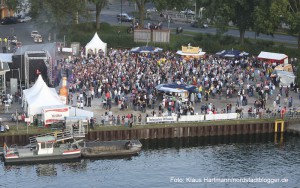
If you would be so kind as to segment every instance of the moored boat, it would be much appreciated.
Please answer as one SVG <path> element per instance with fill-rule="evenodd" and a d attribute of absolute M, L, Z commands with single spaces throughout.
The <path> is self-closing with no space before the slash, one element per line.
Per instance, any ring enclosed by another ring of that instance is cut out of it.
<path fill-rule="evenodd" d="M 99 141 L 83 142 L 81 146 L 82 146 L 81 151 L 82 157 L 87 158 L 92 158 L 111 157 L 130 156 L 137 155 L 141 150 L 142 145 L 140 141 L 138 140 L 118 140 L 114 141 Z"/>
<path fill-rule="evenodd" d="M 49 136 L 44 136 L 36 138 L 36 142 L 35 146 L 31 147 L 26 147 L 18 146 L 8 147 L 4 144 L 3 156 L 5 164 L 14 163 L 29 163 L 57 161 L 76 159 L 81 157 L 81 152 L 80 148 L 78 148 L 76 144 L 69 143 L 67 144 L 58 144 L 56 138 L 56 137 L 48 135 Z"/>

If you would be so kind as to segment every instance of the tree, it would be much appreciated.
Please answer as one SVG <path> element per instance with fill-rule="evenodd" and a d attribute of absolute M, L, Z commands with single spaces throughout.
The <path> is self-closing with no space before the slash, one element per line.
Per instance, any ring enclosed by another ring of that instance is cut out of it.
<path fill-rule="evenodd" d="M 191 7 L 192 6 L 192 2 L 194 2 L 194 0 L 190 1 L 174 0 L 152 0 L 152 1 L 159 12 L 160 11 L 161 11 L 165 9 L 172 9 L 176 8 L 176 9 L 180 8 L 181 10 L 181 8 L 186 9 Z"/>
<path fill-rule="evenodd" d="M 108 3 L 108 1 L 106 0 L 88 0 L 96 6 L 96 29 L 99 30 L 100 28 L 100 15 L 101 11 Z"/>
<path fill-rule="evenodd" d="M 205 0 L 202 1 L 206 3 L 209 3 L 207 12 L 210 16 L 216 23 L 217 27 L 222 31 L 226 31 L 228 27 L 228 23 L 231 21 L 238 28 L 240 35 L 240 44 L 243 44 L 246 30 L 254 30 L 257 34 L 262 33 L 273 35 L 273 34 L 278 27 L 280 22 L 280 18 L 286 14 L 287 0 L 211 0 L 213 1 Z"/>
<path fill-rule="evenodd" d="M 265 0 L 259 2 L 259 6 L 255 6 L 254 17 L 254 23 L 253 29 L 256 33 L 257 34 L 263 33 L 274 36 L 273 35 L 276 30 L 277 30 L 280 25 L 283 15 L 286 15 L 287 11 L 288 4 L 288 0 Z"/>
<path fill-rule="evenodd" d="M 259 1 L 260 0 L 213 0 L 209 6 L 208 11 L 207 11 L 214 20 L 217 26 L 222 32 L 227 30 L 228 26 L 228 23 L 231 21 L 238 28 L 240 35 L 240 44 L 244 44 L 244 38 L 246 30 L 253 28 L 254 22 L 254 18 L 253 14 L 255 9 L 255 7 Z"/>
<path fill-rule="evenodd" d="M 70 23 L 71 19 L 73 24 L 78 24 L 79 19 L 79 15 L 83 15 L 87 13 L 86 6 L 86 1 L 84 0 L 67 0 L 63 1 L 55 0 L 57 1 L 51 0 L 30 0 L 31 7 L 30 14 L 35 21 L 36 24 L 41 26 L 45 30 L 56 30 L 62 26 L 67 25 L 66 23 Z"/>
<path fill-rule="evenodd" d="M 16 10 L 16 8 L 20 5 L 20 1 L 18 0 L 6 0 L 5 5 L 6 3 L 7 8 L 10 10 Z"/>
<path fill-rule="evenodd" d="M 147 1 L 148 3 L 148 0 L 133 0 L 137 5 L 139 12 L 139 25 L 142 26 L 144 25 L 144 19 L 145 5 Z"/>
<path fill-rule="evenodd" d="M 289 0 L 288 3 L 288 13 L 286 17 L 287 17 L 287 21 L 290 26 L 290 30 L 289 28 L 290 33 L 295 34 L 297 36 L 298 40 L 298 49 L 300 49 L 300 0 Z"/>

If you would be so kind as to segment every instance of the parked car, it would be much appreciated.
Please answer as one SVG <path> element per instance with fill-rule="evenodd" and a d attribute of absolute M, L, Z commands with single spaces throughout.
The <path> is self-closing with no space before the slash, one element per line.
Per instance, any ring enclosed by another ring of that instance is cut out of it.
<path fill-rule="evenodd" d="M 43 41 L 43 39 L 41 35 L 35 35 L 34 40 L 35 43 L 42 43 Z"/>
<path fill-rule="evenodd" d="M 180 12 L 181 14 L 190 15 L 195 15 L 195 12 L 189 9 L 185 9 L 187 10 L 184 10 Z"/>
<path fill-rule="evenodd" d="M 35 30 L 36 31 L 32 31 L 31 34 L 32 39 L 33 38 L 37 35 L 39 35 L 39 32 Z"/>
<path fill-rule="evenodd" d="M 131 22 L 133 21 L 133 17 L 130 16 L 126 13 L 121 13 L 123 14 L 118 14 L 117 17 L 118 21 Z"/>
<path fill-rule="evenodd" d="M 24 16 L 26 17 L 22 17 L 18 19 L 19 24 L 20 23 L 23 23 L 30 22 L 32 18 L 28 16 Z"/>
<path fill-rule="evenodd" d="M 2 25 L 15 24 L 18 22 L 17 18 L 15 17 L 6 17 L 2 19 L 1 22 Z"/>

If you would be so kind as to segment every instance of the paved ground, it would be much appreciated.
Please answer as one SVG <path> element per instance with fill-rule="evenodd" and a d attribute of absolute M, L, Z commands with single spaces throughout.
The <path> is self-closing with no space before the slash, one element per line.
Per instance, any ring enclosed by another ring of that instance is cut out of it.
<path fill-rule="evenodd" d="M 100 124 L 101 120 L 101 116 L 108 112 L 103 105 L 102 101 L 98 98 L 94 98 L 91 103 L 91 107 L 84 107 L 83 109 L 95 112 L 94 113 L 94 117 L 96 118 L 96 122 Z M 221 98 L 217 97 L 215 99 L 211 99 L 211 98 L 207 101 L 203 101 L 203 103 L 212 103 L 217 108 L 219 113 L 222 109 L 226 109 L 226 104 L 231 103 L 234 111 L 237 99 L 236 93 L 232 98 L 227 99 L 223 95 Z M 6 110 L 3 104 L 0 108 L 0 117 L 5 121 L 10 121 L 11 114 L 17 112 L 15 111 L 22 112 L 22 106 L 17 102 L 12 103 Z M 134 111 L 132 107 L 130 107 L 124 111 L 120 111 L 116 105 L 112 103 L 112 108 L 111 110 L 114 115 L 126 116 L 128 114 L 132 114 L 137 116 L 141 114 L 143 119 L 145 119 L 146 113 L 150 114 L 153 110 L 148 107 L 145 114 L 139 111 Z M 295 91 L 290 91 L 290 96 L 293 96 L 294 101 L 292 106 L 298 108 L 300 105 L 299 94 L 294 92 Z M 243 111 L 246 116 L 248 108 L 253 106 L 253 105 L 257 95 L 253 97 L 248 98 L 248 104 L 245 106 L 243 106 Z M 265 108 L 270 108 L 270 110 L 273 110 L 273 102 L 277 93 L 279 92 L 277 88 L 275 94 L 269 97 Z M 201 110 L 200 109 L 202 103 L 195 103 L 195 113 L 200 114 Z M 160 100 L 156 102 L 155 110 L 158 115 L 158 107 Z M 281 102 L 281 106 L 288 106 L 284 102 L 284 97 L 282 97 Z M 72 106 L 76 106 L 75 98 L 74 96 L 74 101 Z"/>

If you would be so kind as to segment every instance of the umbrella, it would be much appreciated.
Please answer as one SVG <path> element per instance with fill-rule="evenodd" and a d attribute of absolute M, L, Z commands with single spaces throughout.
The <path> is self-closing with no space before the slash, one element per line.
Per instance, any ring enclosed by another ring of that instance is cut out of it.
<path fill-rule="evenodd" d="M 231 49 L 233 50 L 224 50 L 216 53 L 216 55 L 218 55 L 222 57 L 230 57 L 235 58 L 240 57 L 244 57 L 249 55 L 249 53 L 243 51 L 243 52 L 238 51 L 240 50 L 235 50 Z"/>
<path fill-rule="evenodd" d="M 156 86 L 156 89 L 160 91 L 171 92 L 179 92 L 179 93 L 187 91 L 190 92 L 195 92 L 197 88 L 194 86 L 193 85 L 179 84 L 173 83 L 175 84 L 161 84 Z"/>
<path fill-rule="evenodd" d="M 136 47 L 131 49 L 131 52 L 136 53 L 155 53 L 160 52 L 164 49 L 160 48 L 151 46 L 143 46 L 139 47 Z"/>

